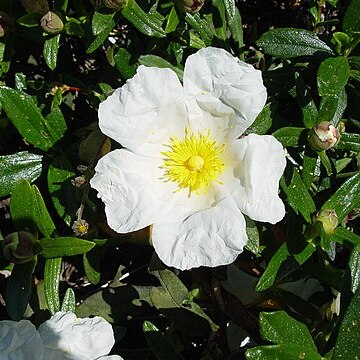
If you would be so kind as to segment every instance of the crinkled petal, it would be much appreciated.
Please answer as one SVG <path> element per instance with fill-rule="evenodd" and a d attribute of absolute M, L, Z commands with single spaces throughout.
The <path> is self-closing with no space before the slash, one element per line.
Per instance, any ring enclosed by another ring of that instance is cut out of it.
<path fill-rule="evenodd" d="M 65 359 L 78 360 L 93 360 L 108 354 L 111 350 L 115 342 L 112 328 L 110 324 L 101 317 L 87 318 L 77 318 L 72 312 L 58 312 L 45 322 L 39 326 L 39 332 L 45 347 L 45 358 L 48 360 L 61 360 Z"/>
<path fill-rule="evenodd" d="M 0 360 L 22 360 L 37 359 L 42 360 L 44 356 L 44 347 L 41 338 L 34 325 L 30 321 L 26 320 L 16 321 L 5 320 L 0 322 Z"/>
<path fill-rule="evenodd" d="M 188 126 L 186 109 L 182 86 L 175 73 L 169 69 L 140 66 L 137 70 L 137 74 L 122 87 L 118 89 L 99 106 L 99 125 L 102 132 L 133 152 L 147 156 L 159 156 L 164 144 L 168 143 L 169 138 L 176 135 L 183 136 L 185 127 Z"/>
<path fill-rule="evenodd" d="M 209 207 L 184 217 L 184 213 L 177 211 L 172 211 L 167 219 L 163 219 L 160 223 L 155 223 L 152 232 L 152 239 L 155 250 L 162 261 L 167 265 L 183 270 L 201 266 L 208 266 L 213 267 L 228 264 L 234 261 L 238 255 L 242 252 L 243 248 L 247 241 L 246 226 L 244 218 L 232 198 L 228 197 Z"/>
<path fill-rule="evenodd" d="M 255 134 L 251 134 L 243 138 L 238 140 L 233 143 L 231 151 L 235 160 L 235 164 L 233 174 L 237 180 L 232 185 L 231 193 L 238 205 L 242 213 L 247 215 L 254 220 L 272 223 L 276 223 L 284 217 L 285 211 L 284 205 L 278 195 L 279 185 L 279 181 L 282 175 L 286 165 L 285 152 L 280 142 L 270 135 L 260 136 Z"/>
<path fill-rule="evenodd" d="M 187 98 L 188 111 L 192 130 L 198 130 L 209 129 L 216 133 L 218 137 L 222 136 L 224 140 L 231 141 L 240 136 L 252 123 L 265 105 L 267 94 L 262 80 L 261 71 L 255 69 L 251 66 L 233 56 L 225 50 L 211 47 L 207 47 L 188 57 L 185 65 L 184 78 L 184 87 Z"/>
<path fill-rule="evenodd" d="M 117 355 L 109 355 L 107 356 L 103 356 L 95 360 L 124 360 L 121 356 Z"/>
<path fill-rule="evenodd" d="M 169 185 L 161 180 L 163 172 L 160 167 L 162 162 L 158 159 L 141 156 L 124 149 L 120 149 L 111 152 L 100 159 L 95 169 L 96 173 L 90 181 L 91 186 L 98 191 L 98 195 L 105 204 L 105 210 L 109 226 L 116 231 L 120 233 L 125 233 L 135 231 L 143 228 L 154 223 L 166 210 L 171 204 Z"/>

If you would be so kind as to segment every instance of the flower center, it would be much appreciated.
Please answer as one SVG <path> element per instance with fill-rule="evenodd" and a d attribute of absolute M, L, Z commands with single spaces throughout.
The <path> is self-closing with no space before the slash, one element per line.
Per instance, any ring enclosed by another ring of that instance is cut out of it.
<path fill-rule="evenodd" d="M 224 164 L 219 156 L 224 150 L 226 144 L 217 145 L 215 141 L 210 138 L 210 130 L 205 133 L 198 132 L 197 134 L 191 133 L 189 129 L 186 129 L 184 139 L 180 139 L 176 137 L 170 138 L 168 146 L 170 150 L 161 153 L 164 157 L 164 163 L 162 167 L 165 171 L 164 177 L 167 181 L 171 181 L 178 184 L 179 189 L 189 188 L 189 196 L 193 191 L 197 194 L 204 193 L 208 190 L 211 184 L 215 181 L 221 183 L 217 179 L 223 170 Z"/>

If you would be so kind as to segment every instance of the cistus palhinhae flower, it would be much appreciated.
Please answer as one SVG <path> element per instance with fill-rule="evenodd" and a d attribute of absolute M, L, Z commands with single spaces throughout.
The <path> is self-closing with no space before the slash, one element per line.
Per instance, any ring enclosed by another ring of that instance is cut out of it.
<path fill-rule="evenodd" d="M 278 195 L 279 180 L 284 170 L 286 161 L 283 147 L 273 136 L 253 134 L 240 138 L 264 107 L 267 95 L 260 72 L 222 49 L 207 47 L 188 57 L 185 66 L 182 85 L 174 72 L 170 69 L 140 66 L 135 76 L 99 105 L 99 124 L 102 132 L 125 147 L 108 153 L 97 164 L 91 184 L 105 204 L 105 210 L 109 227 L 120 233 L 126 233 L 141 229 L 152 224 L 152 242 L 157 254 L 165 264 L 182 270 L 202 266 L 213 267 L 232 263 L 242 251 L 247 239 L 244 214 L 257 221 L 276 223 L 284 217 L 284 206 Z"/>

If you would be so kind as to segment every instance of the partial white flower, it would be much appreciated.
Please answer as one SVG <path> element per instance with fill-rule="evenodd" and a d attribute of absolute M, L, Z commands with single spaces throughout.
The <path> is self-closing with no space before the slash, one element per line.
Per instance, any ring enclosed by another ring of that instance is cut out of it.
<path fill-rule="evenodd" d="M 22 320 L 18 322 L 9 320 L 0 321 L 0 360 L 32 360 L 43 359 L 44 353 L 44 349 L 41 338 L 34 325 L 29 320 Z"/>
<path fill-rule="evenodd" d="M 153 224 L 152 239 L 155 250 L 165 264 L 182 270 L 200 266 L 217 266 L 231 263 L 242 251 L 247 239 L 244 213 L 255 220 L 276 223 L 284 217 L 284 206 L 278 195 L 279 180 L 285 167 L 285 154 L 281 145 L 273 136 L 260 136 L 254 134 L 238 139 L 261 111 L 266 101 L 266 91 L 259 71 L 229 54 L 225 50 L 209 47 L 200 50 L 188 58 L 185 65 L 183 87 L 173 70 L 140 66 L 136 75 L 99 106 L 99 122 L 102 132 L 120 143 L 124 148 L 109 153 L 100 160 L 96 168 L 96 173 L 90 183 L 104 202 L 108 223 L 116 232 L 125 233 L 137 230 Z"/>
<path fill-rule="evenodd" d="M 71 312 L 58 312 L 48 320 L 39 326 L 38 330 L 45 348 L 45 360 L 60 360 L 64 359 L 79 360 L 92 360 L 100 358 L 108 354 L 111 350 L 115 342 L 112 327 L 107 321 L 100 317 L 88 318 L 78 318 Z"/>

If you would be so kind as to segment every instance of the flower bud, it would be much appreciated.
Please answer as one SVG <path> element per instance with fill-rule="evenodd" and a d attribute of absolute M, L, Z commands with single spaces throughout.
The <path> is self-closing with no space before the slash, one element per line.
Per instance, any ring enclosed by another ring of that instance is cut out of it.
<path fill-rule="evenodd" d="M 49 11 L 41 18 L 40 23 L 41 26 L 43 30 L 47 33 L 52 34 L 56 34 L 60 33 L 63 29 L 64 25 L 63 22 L 59 16 L 53 12 Z"/>
<path fill-rule="evenodd" d="M 102 0 L 102 3 L 107 7 L 111 9 L 113 9 L 117 11 L 120 10 L 126 6 L 127 2 L 127 0 Z"/>
<path fill-rule="evenodd" d="M 0 12 L 0 38 L 4 37 L 9 31 L 11 27 L 11 20 L 9 16 L 5 13 L 1 11 Z"/>
<path fill-rule="evenodd" d="M 204 4 L 205 0 L 176 0 L 175 3 L 178 9 L 182 12 L 186 12 L 193 13 L 197 12 L 201 9 Z"/>
<path fill-rule="evenodd" d="M 309 131 L 308 136 L 308 140 L 311 147 L 315 150 L 327 150 L 336 145 L 340 138 L 340 133 L 330 122 L 324 121 L 317 124 Z"/>
<path fill-rule="evenodd" d="M 31 261 L 35 255 L 34 246 L 37 242 L 37 238 L 31 233 L 23 231 L 18 231 L 20 232 L 15 232 L 8 235 L 5 238 L 2 245 L 3 254 L 5 258 L 12 262 L 16 264 L 22 264 Z"/>
<path fill-rule="evenodd" d="M 334 233 L 335 230 L 338 225 L 338 218 L 336 213 L 335 210 L 331 209 L 322 209 L 324 210 L 320 210 L 314 218 L 313 221 L 314 223 L 318 222 L 322 222 L 323 228 L 326 234 L 330 234 Z"/>

